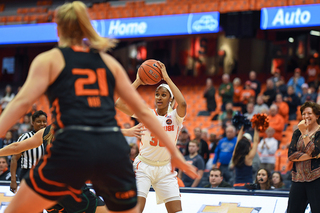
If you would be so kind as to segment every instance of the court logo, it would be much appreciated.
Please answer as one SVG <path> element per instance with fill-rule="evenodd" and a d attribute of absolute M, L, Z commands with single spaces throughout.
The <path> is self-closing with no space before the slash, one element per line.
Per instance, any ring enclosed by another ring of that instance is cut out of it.
<path fill-rule="evenodd" d="M 215 206 L 216 205 L 203 205 L 197 213 L 203 213 L 207 212 L 212 213 L 259 213 L 261 209 L 261 207 L 245 207 L 240 205 L 242 204 L 238 203 L 226 203 L 220 202 L 219 205 Z"/>
<path fill-rule="evenodd" d="M 2 210 L 6 208 L 9 204 L 13 197 L 14 196 L 7 196 L 6 194 L 2 193 L 0 193 L 0 201 L 1 205 L 0 206 L 0 210 Z"/>

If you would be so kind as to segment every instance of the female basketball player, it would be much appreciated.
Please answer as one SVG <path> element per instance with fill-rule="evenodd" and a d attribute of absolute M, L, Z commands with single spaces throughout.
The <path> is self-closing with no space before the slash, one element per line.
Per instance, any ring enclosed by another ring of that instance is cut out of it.
<path fill-rule="evenodd" d="M 137 92 L 133 89 L 127 76 L 121 65 L 104 51 L 115 46 L 115 43 L 108 39 L 100 37 L 92 26 L 85 5 L 81 2 L 75 1 L 63 5 L 57 9 L 55 17 L 59 39 L 58 47 L 40 54 L 33 60 L 25 83 L 18 94 L 8 105 L 6 110 L 0 115 L 0 135 L 5 133 L 29 108 L 42 94 L 47 93 L 52 108 L 54 127 L 56 133 L 54 142 L 47 147 L 48 154 L 41 159 L 35 168 L 31 169 L 29 173 L 21 183 L 19 190 L 6 209 L 5 213 L 28 213 L 39 212 L 51 206 L 58 200 L 67 195 L 71 196 L 78 202 L 82 201 L 77 197 L 81 192 L 81 188 L 87 180 L 91 180 L 93 187 L 98 194 L 102 196 L 110 212 L 116 212 L 134 213 L 138 212 L 135 177 L 129 157 L 129 148 L 116 122 L 113 95 L 115 91 L 127 103 L 144 124 L 168 149 L 171 155 L 171 164 L 183 170 L 193 178 L 197 176 L 194 168 L 186 163 L 172 141 L 163 129 L 156 118 L 143 102 Z M 83 42 L 84 37 L 91 44 L 88 48 Z"/>
<path fill-rule="evenodd" d="M 168 152 L 165 148 L 160 139 L 149 131 L 146 131 L 141 140 L 140 153 L 134 162 L 134 165 L 136 174 L 138 194 L 138 200 L 140 204 L 140 212 L 143 211 L 148 193 L 151 185 L 152 185 L 156 192 L 158 204 L 165 203 L 168 213 L 182 212 L 179 188 L 176 176 L 177 176 L 176 172 L 171 172 L 170 160 L 170 156 Z M 165 130 L 167 134 L 172 140 L 175 146 L 179 132 L 182 127 L 182 123 L 186 113 L 187 104 L 181 92 L 180 91 L 169 77 L 166 71 L 165 65 L 158 61 L 155 65 L 161 69 L 162 75 L 167 84 L 162 84 L 156 89 L 155 98 L 156 109 L 151 111 L 155 114 Z M 116 107 L 132 117 L 133 113 L 122 100 L 120 97 L 116 103 Z M 138 74 L 136 79 L 132 85 L 136 88 L 143 84 Z M 176 109 L 172 110 L 171 105 L 174 98 L 177 103 Z M 137 115 L 139 119 L 141 118 Z"/>

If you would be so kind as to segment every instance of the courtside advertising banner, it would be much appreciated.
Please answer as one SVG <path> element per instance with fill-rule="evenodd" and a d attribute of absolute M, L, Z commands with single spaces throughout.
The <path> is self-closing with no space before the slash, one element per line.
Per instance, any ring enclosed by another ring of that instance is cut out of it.
<path fill-rule="evenodd" d="M 315 26 L 320 26 L 320 4 L 312 4 L 310 5 L 306 5 L 288 6 L 284 7 L 262 8 L 261 11 L 261 17 L 260 28 L 263 30 L 273 29 L 292 28 L 310 27 Z"/>
<path fill-rule="evenodd" d="M 198 34 L 215 33 L 219 32 L 219 12 L 209 12 L 205 13 L 197 13 L 173 15 L 153 16 L 147 17 L 125 18 L 117 19 L 95 20 L 92 21 L 93 26 L 101 36 L 115 38 L 119 39 L 126 38 L 154 37 L 161 36 L 186 35 L 191 34 Z M 43 24 L 8 25 L 0 26 L 0 45 L 9 44 L 38 43 L 58 42 L 56 27 L 57 27 L 55 23 L 45 23 Z"/>

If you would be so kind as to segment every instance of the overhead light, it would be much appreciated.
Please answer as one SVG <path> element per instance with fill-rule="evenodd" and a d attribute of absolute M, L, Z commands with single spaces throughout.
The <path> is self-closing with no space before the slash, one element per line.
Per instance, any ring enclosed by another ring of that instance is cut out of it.
<path fill-rule="evenodd" d="M 320 36 L 320 32 L 319 31 L 311 30 L 310 33 L 310 35 L 319 36 Z"/>
<path fill-rule="evenodd" d="M 291 37 L 289 37 L 288 40 L 290 43 L 293 43 L 294 41 L 295 40 Z"/>

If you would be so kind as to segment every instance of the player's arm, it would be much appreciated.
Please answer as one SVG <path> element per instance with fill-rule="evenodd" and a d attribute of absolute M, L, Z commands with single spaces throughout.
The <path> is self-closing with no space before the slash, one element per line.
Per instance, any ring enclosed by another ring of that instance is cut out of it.
<path fill-rule="evenodd" d="M 169 86 L 178 105 L 177 106 L 177 113 L 179 116 L 180 117 L 184 117 L 186 114 L 187 104 L 184 98 L 184 97 L 179 89 L 170 78 L 167 73 L 165 65 L 162 62 L 158 61 L 157 60 L 156 66 L 161 70 L 163 79 L 163 81 L 164 79 Z"/>
<path fill-rule="evenodd" d="M 175 144 L 169 137 L 166 133 L 158 120 L 155 115 L 151 112 L 138 93 L 131 85 L 129 79 L 121 65 L 113 58 L 106 54 L 102 54 L 102 57 L 110 69 L 113 74 L 115 78 L 116 82 L 115 90 L 127 105 L 150 131 L 166 146 L 171 155 L 171 163 L 172 167 L 176 167 L 182 169 L 186 174 L 192 178 L 198 177 L 195 168 L 190 165 L 186 163 L 180 151 L 176 148 Z"/>
<path fill-rule="evenodd" d="M 44 128 L 40 130 L 37 133 L 31 137 L 20 142 L 11 143 L 11 144 L 5 147 L 0 149 L 0 156 L 16 155 L 19 154 L 19 157 L 23 151 L 24 151 L 38 147 L 43 143 L 43 141 L 42 137 L 44 132 Z"/>
<path fill-rule="evenodd" d="M 198 170 L 198 172 L 197 172 L 199 177 L 195 179 L 194 180 L 191 186 L 192 187 L 197 187 L 199 184 L 203 175 L 204 171 L 205 170 Z"/>
<path fill-rule="evenodd" d="M 19 92 L 12 101 L 9 102 L 7 106 L 5 111 L 1 114 L 0 119 L 0 135 L 4 135 L 16 122 L 18 120 L 23 116 L 32 105 L 46 90 L 49 84 L 50 72 L 50 64 L 49 62 L 52 55 L 45 52 L 46 53 L 39 54 L 33 61 L 30 67 L 28 75 L 26 81 Z"/>
<path fill-rule="evenodd" d="M 133 137 L 137 137 L 137 138 L 141 139 L 141 136 L 145 134 L 143 132 L 146 130 L 140 122 L 139 124 L 135 126 L 128 129 L 121 129 L 122 134 L 125 136 Z"/>
<path fill-rule="evenodd" d="M 121 111 L 130 116 L 133 116 L 134 113 L 133 112 L 128 106 L 124 100 L 120 97 L 115 103 L 115 107 L 119 109 Z M 136 78 L 136 79 L 132 84 L 133 88 L 136 89 L 141 85 L 143 85 L 143 84 L 139 77 L 138 72 Z"/>
<path fill-rule="evenodd" d="M 11 192 L 15 193 L 17 189 L 16 174 L 17 166 L 17 162 L 20 158 L 21 154 L 20 152 L 19 154 L 13 155 L 11 159 L 10 170 L 11 176 L 10 191 L 13 191 Z M 18 143 L 20 142 L 15 142 Z"/>

